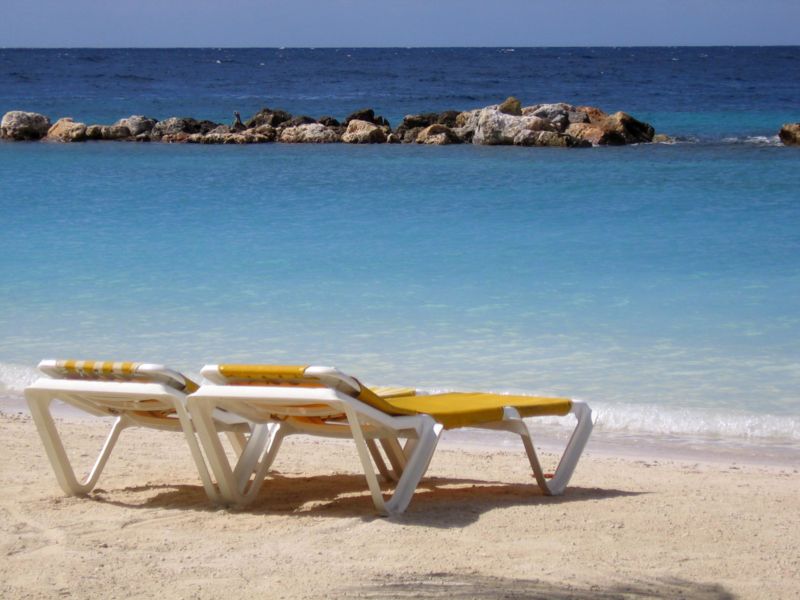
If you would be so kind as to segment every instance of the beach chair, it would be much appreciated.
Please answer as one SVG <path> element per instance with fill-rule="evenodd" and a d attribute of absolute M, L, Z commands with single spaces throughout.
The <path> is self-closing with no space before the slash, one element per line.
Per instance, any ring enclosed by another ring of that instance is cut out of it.
<path fill-rule="evenodd" d="M 418 395 L 410 388 L 367 388 L 356 379 L 330 367 L 311 366 L 229 365 L 206 365 L 201 372 L 207 381 L 188 397 L 187 404 L 222 497 L 226 503 L 243 506 L 255 499 L 285 436 L 300 434 L 353 439 L 376 510 L 383 515 L 402 513 L 407 507 L 429 464 L 443 430 L 464 427 L 474 427 L 512 432 L 520 436 L 529 459 L 535 479 L 544 494 L 557 495 L 563 493 L 592 430 L 591 411 L 585 403 L 567 399 L 482 393 L 453 393 Z M 562 416 L 572 413 L 578 422 L 553 475 L 545 475 L 536 452 L 524 417 L 551 415 Z M 230 462 L 215 430 L 213 415 L 221 408 L 257 425 L 237 462 Z M 386 479 L 396 481 L 394 493 L 385 499 L 375 469 Z M 386 465 L 379 446 L 383 449 L 390 466 Z"/>
<path fill-rule="evenodd" d="M 191 379 L 162 365 L 143 363 L 61 360 L 42 360 L 37 367 L 45 375 L 26 388 L 25 395 L 34 421 L 59 484 L 67 495 L 86 495 L 94 488 L 121 432 L 128 427 L 143 427 L 184 433 L 205 490 L 212 501 L 221 501 L 207 469 L 185 402 L 187 395 L 199 387 Z M 79 480 L 65 450 L 51 413 L 52 402 L 57 399 L 97 417 L 113 417 L 114 421 L 100 453 L 87 476 Z M 240 452 L 244 447 L 251 426 L 244 421 L 222 413 L 212 415 L 217 430 L 227 432 L 235 451 Z"/>

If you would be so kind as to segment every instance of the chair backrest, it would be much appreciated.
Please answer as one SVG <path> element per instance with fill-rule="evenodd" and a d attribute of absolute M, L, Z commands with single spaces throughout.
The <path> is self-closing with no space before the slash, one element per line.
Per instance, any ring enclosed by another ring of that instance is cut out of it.
<path fill-rule="evenodd" d="M 317 366 L 281 365 L 213 364 L 204 366 L 201 372 L 204 377 L 213 383 L 226 385 L 283 386 L 310 387 L 325 387 L 336 390 L 388 414 L 416 414 L 411 411 L 405 411 L 395 407 L 379 395 L 363 385 L 357 379 L 346 374 L 333 367 Z"/>
<path fill-rule="evenodd" d="M 40 362 L 38 366 L 39 370 L 50 377 L 56 379 L 75 379 L 97 381 L 109 381 L 155 383 L 161 383 L 188 394 L 197 390 L 199 386 L 195 382 L 181 374 L 162 365 L 149 363 L 102 361 L 78 360 L 52 360 L 48 359 Z"/>

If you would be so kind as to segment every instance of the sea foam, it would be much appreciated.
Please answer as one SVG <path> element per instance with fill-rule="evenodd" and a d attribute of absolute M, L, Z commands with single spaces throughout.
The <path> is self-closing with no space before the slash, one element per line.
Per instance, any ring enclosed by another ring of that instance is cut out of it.
<path fill-rule="evenodd" d="M 613 434 L 624 434 L 634 436 L 648 436 L 691 438 L 699 441 L 711 439 L 730 442 L 767 443 L 800 443 L 800 418 L 788 415 L 754 414 L 741 411 L 667 406 L 650 404 L 612 403 L 593 402 L 590 398 L 586 400 L 593 410 L 596 431 Z M 18 364 L 0 363 L 0 394 L 16 400 L 21 399 L 24 389 L 40 376 L 38 370 L 32 367 Z M 530 420 L 532 426 L 569 430 L 575 425 L 571 420 L 558 417 L 542 417 Z M 424 389 L 418 392 L 428 394 L 455 390 Z M 199 380 L 199 374 L 190 373 L 195 376 Z"/>
<path fill-rule="evenodd" d="M 36 380 L 40 375 L 39 371 L 33 367 L 23 365 L 4 363 L 0 363 L 0 393 L 7 395 L 22 395 L 25 388 Z"/>

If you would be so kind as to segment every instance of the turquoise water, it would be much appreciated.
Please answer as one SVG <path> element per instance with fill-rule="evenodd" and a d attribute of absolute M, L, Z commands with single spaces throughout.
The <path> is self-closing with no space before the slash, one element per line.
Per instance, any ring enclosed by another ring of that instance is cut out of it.
<path fill-rule="evenodd" d="M 406 384 L 428 389 L 479 389 L 567 394 L 599 405 L 606 429 L 615 430 L 797 441 L 800 380 L 800 264 L 799 153 L 775 145 L 683 144 L 565 151 L 507 148 L 387 146 L 288 146 L 214 147 L 88 143 L 80 145 L 0 144 L 2 278 L 0 288 L 0 358 L 12 393 L 31 375 L 11 365 L 34 365 L 40 358 L 81 356 L 159 361 L 196 373 L 204 362 L 231 361 L 333 364 L 375 384 Z"/>
<path fill-rule="evenodd" d="M 211 147 L 93 143 L 70 145 L 0 142 L 0 394 L 15 403 L 45 356 L 158 361 L 196 374 L 205 362 L 228 361 L 334 364 L 374 384 L 414 385 L 423 389 L 476 389 L 569 395 L 589 401 L 599 416 L 597 433 L 800 447 L 800 152 L 779 145 L 776 134 L 781 123 L 798 120 L 800 46 L 772 48 L 691 48 L 0 50 L 0 113 L 20 108 L 105 124 L 135 112 L 160 118 L 183 115 L 229 122 L 233 109 L 247 116 L 262 106 L 342 119 L 351 111 L 369 105 L 396 125 L 407 112 L 479 108 L 515 93 L 525 104 L 557 100 L 629 112 L 680 139 L 678 144 L 580 150 L 417 146 L 293 146 Z"/>

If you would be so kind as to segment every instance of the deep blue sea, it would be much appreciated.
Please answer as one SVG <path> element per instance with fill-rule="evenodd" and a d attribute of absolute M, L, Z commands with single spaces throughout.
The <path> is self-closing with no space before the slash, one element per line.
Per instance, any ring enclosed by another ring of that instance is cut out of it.
<path fill-rule="evenodd" d="M 478 389 L 567 395 L 588 400 L 599 414 L 598 432 L 800 448 L 800 149 L 782 147 L 776 139 L 781 123 L 800 121 L 800 47 L 769 48 L 621 48 L 0 50 L 0 111 L 30 110 L 91 123 L 109 123 L 127 115 L 186 116 L 229 122 L 235 109 L 248 116 L 264 106 L 341 119 L 358 108 L 372 107 L 396 126 L 406 113 L 478 108 L 517 95 L 525 105 L 560 101 L 625 111 L 678 138 L 678 143 L 590 149 L 313 145 L 198 146 L 120 143 L 0 143 L 0 396 L 17 397 L 41 358 L 74 357 L 162 362 L 196 374 L 205 362 L 331 363 L 373 384 L 402 384 L 427 389 Z"/>

